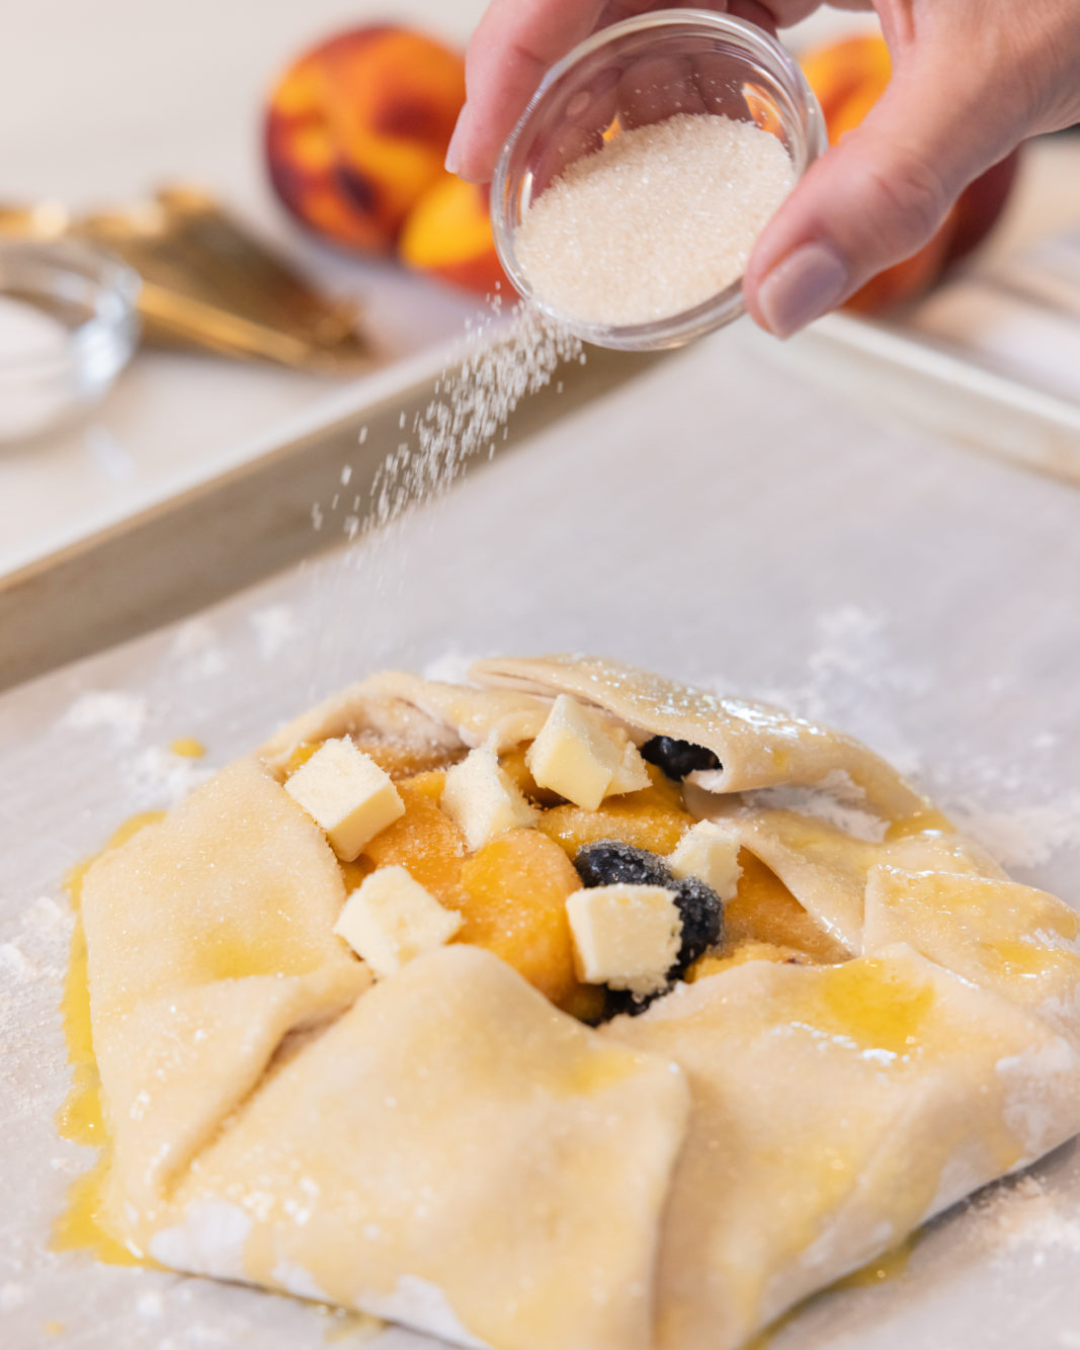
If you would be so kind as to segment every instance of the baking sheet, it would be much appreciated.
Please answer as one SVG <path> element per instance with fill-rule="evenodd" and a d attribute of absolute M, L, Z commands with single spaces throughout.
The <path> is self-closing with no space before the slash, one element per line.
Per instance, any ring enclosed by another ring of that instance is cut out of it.
<path fill-rule="evenodd" d="M 237 445 L 211 475 L 199 464 L 182 485 L 175 482 L 160 497 L 5 574 L 0 566 L 0 690 L 199 609 L 288 565 L 326 550 L 340 541 L 344 521 L 366 519 L 374 475 L 389 452 L 412 439 L 410 428 L 464 362 L 477 357 L 480 339 L 460 338 L 364 380 L 254 443 Z M 550 383 L 520 405 L 493 446 L 497 454 L 514 448 L 524 437 L 662 359 L 660 355 L 614 353 L 595 348 L 586 367 L 569 359 L 552 372 Z M 514 340 L 512 324 L 482 330 L 491 346 Z M 463 466 L 470 470 L 485 457 L 476 455 Z"/>
<path fill-rule="evenodd" d="M 982 248 L 949 273 L 929 295 L 877 320 L 840 312 L 821 321 L 791 351 L 798 363 L 872 407 L 1036 469 L 1080 482 L 1080 170 L 1080 139 L 1075 132 L 1037 138 L 1025 146 L 1017 185 L 1000 220 Z"/>
<path fill-rule="evenodd" d="M 781 368 L 739 328 L 705 341 L 547 429 L 360 553 L 330 553 L 186 620 L 0 696 L 0 1039 L 0 1128 L 4 1205 L 0 1213 L 0 1305 L 5 1347 L 71 1346 L 93 1350 L 188 1350 L 245 1344 L 276 1350 L 348 1344 L 353 1332 L 302 1303 L 182 1276 L 101 1267 L 81 1255 L 49 1253 L 48 1228 L 87 1152 L 56 1139 L 51 1122 L 67 1086 L 57 1007 L 70 923 L 58 885 L 61 874 L 131 812 L 170 802 L 204 772 L 257 742 L 271 726 L 338 684 L 388 664 L 454 674 L 470 655 L 588 648 L 791 705 L 801 713 L 838 722 L 899 764 L 1001 855 L 1020 879 L 1080 898 L 1080 616 L 1077 611 L 1080 500 L 1069 486 L 904 429 L 889 429 Z M 1070 1144 L 1031 1171 L 937 1221 L 890 1279 L 822 1296 L 776 1334 L 772 1350 L 990 1350 L 1080 1347 L 1080 1155 Z M 210 748 L 206 762 L 176 759 L 166 748 L 176 736 L 200 737 Z M 375 1342 L 381 1350 L 420 1350 L 422 1339 L 391 1329 Z"/>
<path fill-rule="evenodd" d="M 818 322 L 791 351 L 789 359 L 796 369 L 862 402 L 864 406 L 983 452 L 1080 484 L 1080 402 L 1036 387 L 1017 375 L 983 365 L 955 345 L 884 323 L 837 312 Z"/>

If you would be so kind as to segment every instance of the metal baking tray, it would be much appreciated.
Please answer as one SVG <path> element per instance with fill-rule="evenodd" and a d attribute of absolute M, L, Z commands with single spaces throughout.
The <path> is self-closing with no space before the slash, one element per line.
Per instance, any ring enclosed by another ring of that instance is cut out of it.
<path fill-rule="evenodd" d="M 363 514 L 377 469 L 434 397 L 439 385 L 455 375 L 465 347 L 460 342 L 406 362 L 364 381 L 359 391 L 342 393 L 248 452 L 233 466 L 0 578 L 0 689 L 203 607 L 340 541 L 339 528 L 317 528 L 320 515 L 337 496 L 360 499 Z M 564 362 L 547 387 L 523 401 L 495 445 L 497 454 L 513 448 L 529 434 L 621 384 L 659 358 L 591 349 L 587 363 Z M 350 475 L 347 487 L 340 481 L 346 465 Z"/>
<path fill-rule="evenodd" d="M 934 340 L 916 331 L 839 312 L 820 321 L 789 349 L 794 365 L 887 418 L 902 420 L 980 451 L 992 453 L 1035 470 L 1080 483 L 1080 402 L 1037 387 L 1028 381 L 982 363 L 956 345 Z"/>

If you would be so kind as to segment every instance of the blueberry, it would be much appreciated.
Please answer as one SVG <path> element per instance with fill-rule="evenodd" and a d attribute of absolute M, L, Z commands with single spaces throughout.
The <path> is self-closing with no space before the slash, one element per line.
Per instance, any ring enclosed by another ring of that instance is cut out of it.
<path fill-rule="evenodd" d="M 592 887 L 614 884 L 653 885 L 674 889 L 676 883 L 665 861 L 657 855 L 647 850 L 634 847 L 613 839 L 607 839 L 584 845 L 578 851 L 573 861 L 584 887 Z"/>
<path fill-rule="evenodd" d="M 694 771 L 720 769 L 722 765 L 717 755 L 706 748 L 686 741 L 664 736 L 655 736 L 640 747 L 640 752 L 643 758 L 657 766 L 671 779 L 681 780 Z"/>
<path fill-rule="evenodd" d="M 704 882 L 694 877 L 689 877 L 680 882 L 675 890 L 675 902 L 683 921 L 682 940 L 677 960 L 669 974 L 669 979 L 676 979 L 685 973 L 689 966 L 708 950 L 721 942 L 723 931 L 723 906 L 716 892 Z"/>
<path fill-rule="evenodd" d="M 603 1021 L 607 1021 L 619 1015 L 637 1016 L 644 1012 L 656 998 L 667 992 L 667 988 L 652 994 L 639 997 L 627 990 L 607 990 Z"/>
<path fill-rule="evenodd" d="M 690 965 L 712 947 L 719 945 L 723 934 L 723 906 L 715 891 L 697 878 L 688 878 L 676 884 L 670 879 L 668 885 L 674 892 L 675 902 L 683 922 L 682 940 L 676 961 L 668 973 L 666 986 L 648 995 L 638 996 L 627 990 L 607 990 L 602 1022 L 619 1015 L 638 1016 L 658 998 L 670 991 L 671 984 L 685 974 Z"/>
<path fill-rule="evenodd" d="M 615 884 L 658 885 L 671 891 L 682 921 L 682 937 L 677 959 L 668 973 L 669 984 L 683 976 L 690 965 L 708 950 L 721 942 L 723 933 L 723 906 L 716 892 L 701 880 L 693 877 L 677 881 L 662 857 L 611 838 L 582 846 L 575 856 L 574 865 L 584 886 L 591 887 Z M 608 990 L 603 1021 L 621 1014 L 639 1015 L 667 988 L 641 998 L 627 991 Z"/>

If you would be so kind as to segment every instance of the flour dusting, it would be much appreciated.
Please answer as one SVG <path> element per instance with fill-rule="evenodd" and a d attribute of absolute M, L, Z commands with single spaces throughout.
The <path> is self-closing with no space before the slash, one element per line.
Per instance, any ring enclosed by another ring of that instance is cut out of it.
<path fill-rule="evenodd" d="M 16 980 L 27 981 L 40 978 L 42 972 L 36 962 L 26 955 L 21 946 L 15 942 L 0 943 L 0 969 L 12 975 Z"/>
<path fill-rule="evenodd" d="M 250 614 L 250 621 L 256 633 L 260 657 L 265 661 L 273 659 L 295 639 L 299 636 L 300 626 L 291 607 L 282 604 L 263 607 Z"/>
<path fill-rule="evenodd" d="M 214 769 L 185 756 L 181 756 L 159 746 L 147 746 L 131 761 L 129 782 L 131 789 L 148 803 L 158 807 L 175 805 L 212 776 Z"/>
<path fill-rule="evenodd" d="M 136 740 L 146 723 L 148 712 L 146 699 L 137 694 L 115 690 L 87 691 L 75 699 L 61 719 L 61 725 L 66 728 L 82 731 L 103 729 L 111 733 L 117 742 L 128 745 Z"/>
<path fill-rule="evenodd" d="M 7 1282 L 0 1286 L 0 1311 L 12 1311 L 23 1304 L 25 1300 L 25 1290 L 22 1286 L 13 1282 Z"/>
<path fill-rule="evenodd" d="M 1080 793 L 1073 793 L 1057 801 L 1005 810 L 988 808 L 969 797 L 952 804 L 951 815 L 958 826 L 986 847 L 1004 867 L 1029 869 L 1044 865 L 1060 852 L 1080 849 Z"/>
<path fill-rule="evenodd" d="M 451 650 L 431 660 L 424 665 L 421 671 L 423 678 L 436 682 L 455 683 L 468 683 L 470 667 L 483 658 L 480 654 L 465 654 L 457 650 Z"/>
<path fill-rule="evenodd" d="M 1066 1194 L 1052 1191 L 1034 1175 L 1026 1175 L 992 1188 L 969 1205 L 969 1212 L 977 1219 L 976 1238 L 999 1259 L 1024 1249 L 1036 1256 L 1052 1251 L 1080 1254 L 1080 1207 Z"/>
<path fill-rule="evenodd" d="M 785 683 L 756 689 L 753 697 L 776 704 L 815 723 L 838 727 L 868 744 L 906 777 L 918 775 L 924 763 L 913 732 L 902 719 L 903 711 L 916 704 L 933 684 L 931 672 L 896 650 L 890 636 L 886 615 L 855 604 L 846 604 L 820 613 L 814 620 L 814 644 L 802 662 L 800 673 Z"/>
<path fill-rule="evenodd" d="M 741 794 L 744 804 L 751 810 L 787 810 L 814 817 L 851 835 L 872 842 L 881 842 L 885 837 L 888 822 L 865 808 L 865 793 L 843 770 L 833 770 L 818 784 L 812 787 L 785 786 L 751 791 Z"/>

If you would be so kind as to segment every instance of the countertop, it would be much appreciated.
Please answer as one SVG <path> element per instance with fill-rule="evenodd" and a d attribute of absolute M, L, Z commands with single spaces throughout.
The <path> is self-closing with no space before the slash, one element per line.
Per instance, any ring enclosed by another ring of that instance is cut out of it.
<path fill-rule="evenodd" d="M 357 259 L 316 243 L 289 220 L 274 198 L 264 177 L 260 132 L 267 91 L 280 71 L 307 46 L 337 30 L 383 17 L 388 7 L 371 0 L 192 0 L 191 4 L 148 5 L 139 0 L 37 0 L 31 5 L 6 7 L 0 55 L 0 198 L 11 202 L 55 198 L 77 208 L 137 198 L 165 180 L 189 180 L 205 184 L 326 288 L 362 303 L 366 330 L 375 338 L 372 371 L 452 339 L 478 307 L 475 298 L 409 274 L 394 265 Z M 347 381 L 204 357 L 142 351 L 87 421 L 20 445 L 0 446 L 0 575 L 231 464 L 341 391 Z M 462 45 L 483 9 L 482 0 L 395 0 L 393 15 Z"/>

